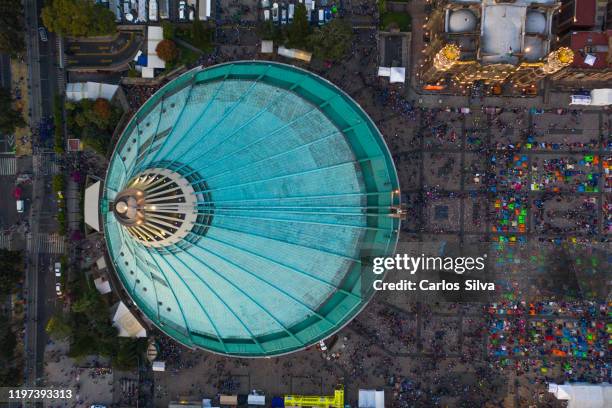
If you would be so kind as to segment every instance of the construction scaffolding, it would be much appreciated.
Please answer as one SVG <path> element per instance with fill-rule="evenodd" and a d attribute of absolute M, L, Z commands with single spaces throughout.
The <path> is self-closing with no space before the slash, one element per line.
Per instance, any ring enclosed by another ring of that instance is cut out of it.
<path fill-rule="evenodd" d="M 284 399 L 285 406 L 286 408 L 293 407 L 332 408 L 344 408 L 344 387 L 341 385 L 336 388 L 333 396 L 315 396 L 293 395 L 286 395 Z"/>

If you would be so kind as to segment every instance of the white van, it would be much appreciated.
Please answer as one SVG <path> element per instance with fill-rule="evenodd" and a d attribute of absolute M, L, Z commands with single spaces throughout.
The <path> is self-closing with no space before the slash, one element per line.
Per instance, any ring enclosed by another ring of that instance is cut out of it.
<path fill-rule="evenodd" d="M 17 200 L 16 203 L 17 212 L 19 213 L 23 213 L 24 211 L 24 200 Z"/>
<path fill-rule="evenodd" d="M 295 5 L 293 4 L 289 4 L 288 7 L 288 18 L 289 22 L 292 22 L 294 17 L 295 7 Z"/>

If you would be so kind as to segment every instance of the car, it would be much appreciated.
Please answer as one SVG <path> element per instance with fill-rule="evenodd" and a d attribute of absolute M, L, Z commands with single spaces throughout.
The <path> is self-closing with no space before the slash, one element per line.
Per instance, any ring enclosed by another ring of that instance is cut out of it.
<path fill-rule="evenodd" d="M 320 8 L 319 10 L 318 8 L 318 25 L 323 25 L 325 21 L 324 18 L 324 10 Z"/>
<path fill-rule="evenodd" d="M 91 405 L 90 408 L 107 408 L 107 406 L 106 405 L 94 404 L 95 405 Z"/>
<path fill-rule="evenodd" d="M 264 21 L 269 21 L 270 19 L 270 10 L 264 10 Z"/>
<path fill-rule="evenodd" d="M 284 7 L 282 10 L 281 8 L 281 24 L 286 24 L 287 22 L 287 11 Z"/>
<path fill-rule="evenodd" d="M 279 8 L 278 3 L 274 3 L 272 7 L 272 19 L 274 22 L 278 22 L 279 20 Z"/>
<path fill-rule="evenodd" d="M 46 29 L 43 27 L 39 27 L 39 29 L 38 30 L 41 41 L 46 42 L 48 41 L 48 38 Z"/>
<path fill-rule="evenodd" d="M 186 1 L 184 0 L 180 0 L 179 3 L 179 19 L 184 20 L 185 20 L 186 16 Z"/>
<path fill-rule="evenodd" d="M 320 340 L 318 344 L 318 348 L 322 351 L 327 351 L 327 349 L 328 349 L 326 344 L 325 344 L 324 340 Z"/>
<path fill-rule="evenodd" d="M 189 9 L 189 14 L 188 12 L 189 20 L 192 21 L 193 21 L 195 16 L 195 11 L 194 7 L 190 6 Z"/>
<path fill-rule="evenodd" d="M 58 282 L 57 281 L 55 285 L 56 293 L 59 297 L 60 296 L 62 295 L 61 286 L 62 285 Z"/>
<path fill-rule="evenodd" d="M 16 203 L 16 208 L 18 213 L 23 213 L 25 205 L 24 200 L 17 200 Z"/>
<path fill-rule="evenodd" d="M 324 13 L 324 18 L 325 22 L 329 22 L 332 18 L 332 12 L 330 8 L 325 8 Z"/>
<path fill-rule="evenodd" d="M 288 21 L 291 22 L 293 21 L 295 9 L 295 5 L 293 4 L 289 4 L 288 7 Z"/>
<path fill-rule="evenodd" d="M 61 263 L 59 262 L 55 262 L 54 267 L 55 276 L 57 277 L 61 277 Z"/>

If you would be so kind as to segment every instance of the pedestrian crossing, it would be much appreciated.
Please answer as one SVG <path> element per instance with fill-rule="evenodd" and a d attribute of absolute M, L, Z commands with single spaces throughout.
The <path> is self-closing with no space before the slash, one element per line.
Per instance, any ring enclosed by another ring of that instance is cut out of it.
<path fill-rule="evenodd" d="M 42 233 L 37 235 L 37 239 L 33 241 L 32 237 L 30 236 L 27 243 L 27 247 L 29 252 L 41 253 L 58 254 L 64 253 L 65 249 L 65 238 L 57 234 L 46 234 Z"/>
<path fill-rule="evenodd" d="M 17 159 L 14 157 L 0 157 L 0 176 L 9 176 L 16 175 L 17 173 Z"/>
<path fill-rule="evenodd" d="M 60 173 L 60 166 L 55 161 L 55 155 L 47 154 L 43 155 L 33 155 L 33 167 L 35 175 L 52 175 Z"/>

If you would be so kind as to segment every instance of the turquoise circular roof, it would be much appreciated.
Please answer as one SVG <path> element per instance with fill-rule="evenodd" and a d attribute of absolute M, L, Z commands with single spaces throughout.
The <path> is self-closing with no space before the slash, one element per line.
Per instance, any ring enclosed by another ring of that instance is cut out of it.
<path fill-rule="evenodd" d="M 274 62 L 238 62 L 191 70 L 164 86 L 141 107 L 124 130 L 113 153 L 105 182 L 101 210 L 109 256 L 124 287 L 140 310 L 160 329 L 183 344 L 225 354 L 241 356 L 271 356 L 301 349 L 333 334 L 354 317 L 372 297 L 371 257 L 393 254 L 397 241 L 400 220 L 393 214 L 399 203 L 398 178 L 388 150 L 374 123 L 352 99 L 328 81 L 306 71 Z M 193 211 L 197 213 L 195 221 L 176 214 L 190 230 L 164 247 L 165 240 L 153 247 L 133 236 L 111 208 L 127 211 L 127 204 L 116 207 L 121 192 L 155 172 L 168 174 L 168 180 L 188 180 L 181 195 L 195 195 Z"/>

